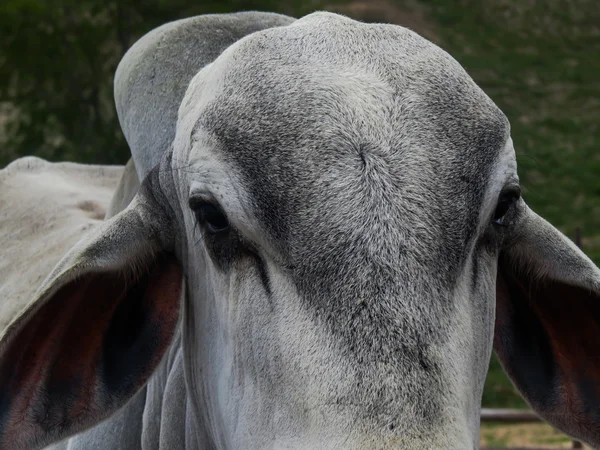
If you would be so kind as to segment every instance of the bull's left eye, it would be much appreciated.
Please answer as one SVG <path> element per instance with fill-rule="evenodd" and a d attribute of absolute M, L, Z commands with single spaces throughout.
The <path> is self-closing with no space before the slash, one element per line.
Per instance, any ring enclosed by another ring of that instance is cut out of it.
<path fill-rule="evenodd" d="M 504 225 L 505 218 L 508 213 L 513 205 L 520 199 L 521 193 L 519 187 L 508 187 L 503 190 L 500 195 L 492 219 L 493 223 L 500 225 Z"/>
<path fill-rule="evenodd" d="M 190 207 L 194 212 L 200 224 L 205 227 L 206 231 L 212 234 L 218 234 L 227 232 L 229 229 L 229 221 L 219 206 L 213 203 L 205 201 L 199 201 L 194 199 L 190 201 Z"/>

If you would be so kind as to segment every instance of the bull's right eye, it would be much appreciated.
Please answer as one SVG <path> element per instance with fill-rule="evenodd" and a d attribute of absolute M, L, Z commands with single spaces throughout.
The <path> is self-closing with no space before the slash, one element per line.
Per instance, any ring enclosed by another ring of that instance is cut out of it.
<path fill-rule="evenodd" d="M 211 202 L 203 200 L 191 199 L 190 202 L 190 207 L 194 212 L 199 224 L 205 228 L 208 233 L 217 234 L 226 233 L 229 229 L 230 226 L 227 218 L 219 206 Z"/>

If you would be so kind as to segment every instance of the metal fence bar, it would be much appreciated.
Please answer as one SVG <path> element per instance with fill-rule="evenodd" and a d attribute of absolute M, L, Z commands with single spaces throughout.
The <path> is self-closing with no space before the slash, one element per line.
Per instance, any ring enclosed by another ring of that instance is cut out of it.
<path fill-rule="evenodd" d="M 484 422 L 535 422 L 543 422 L 533 411 L 514 409 L 493 409 L 481 408 L 481 421 Z"/>

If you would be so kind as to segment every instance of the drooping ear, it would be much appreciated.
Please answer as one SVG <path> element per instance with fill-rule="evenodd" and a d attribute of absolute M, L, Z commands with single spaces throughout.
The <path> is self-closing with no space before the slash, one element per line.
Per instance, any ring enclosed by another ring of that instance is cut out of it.
<path fill-rule="evenodd" d="M 182 271 L 171 250 L 173 245 L 170 239 L 172 225 L 149 188 L 147 179 L 138 195 L 125 211 L 99 226 L 92 235 L 79 242 L 63 259 L 42 285 L 36 296 L 0 336 L 0 448 L 13 449 L 39 448 L 93 426 L 122 406 L 145 384 L 169 346 L 178 324 Z"/>
<path fill-rule="evenodd" d="M 600 446 L 600 271 L 588 257 L 554 227 L 528 209 L 519 234 L 509 248 L 501 253 L 498 267 L 495 334 L 494 347 L 507 374 L 530 405 L 543 419 L 564 432 L 596 447 Z"/>

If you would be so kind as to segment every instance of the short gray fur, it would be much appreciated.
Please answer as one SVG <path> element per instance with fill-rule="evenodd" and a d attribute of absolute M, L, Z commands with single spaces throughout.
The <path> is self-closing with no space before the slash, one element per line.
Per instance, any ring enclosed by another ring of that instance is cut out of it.
<path fill-rule="evenodd" d="M 191 78 L 203 67 L 211 62 L 234 42 L 246 35 L 262 29 L 289 24 L 295 19 L 274 13 L 246 12 L 233 14 L 200 16 L 169 23 L 151 31 L 136 42 L 123 58 L 115 74 L 115 102 L 121 126 L 131 149 L 138 175 L 141 181 L 158 162 L 162 154 L 170 148 L 174 136 L 178 109 Z"/>
<path fill-rule="evenodd" d="M 130 205 L 67 255 L 44 285 L 48 290 L 85 270 L 106 270 L 108 260 L 118 271 L 155 252 L 174 250 L 185 274 L 181 321 L 175 340 L 144 390 L 106 422 L 70 440 L 69 448 L 122 448 L 123 442 L 139 442 L 141 448 L 266 449 L 462 449 L 478 447 L 480 401 L 493 340 L 497 266 L 501 250 L 529 276 L 549 278 L 600 295 L 600 272 L 580 250 L 518 199 L 502 227 L 491 221 L 502 190 L 518 183 L 515 154 L 506 117 L 449 54 L 403 27 L 363 24 L 335 14 L 315 13 L 294 22 L 281 16 L 267 16 L 262 30 L 235 41 L 244 33 L 233 33 L 228 44 L 214 31 L 230 20 L 242 24 L 241 16 L 214 16 L 173 23 L 150 33 L 127 54 L 117 73 L 116 87 L 119 115 L 143 186 Z M 232 229 L 225 234 L 211 233 L 190 207 L 190 200 L 216 202 L 227 216 Z M 213 46 L 209 36 L 217 36 L 216 47 L 225 50 L 189 67 L 190 52 Z M 574 425 L 567 430 L 600 445 L 598 433 Z M 260 16 L 250 15 L 252 25 L 242 30 L 260 29 Z"/>

